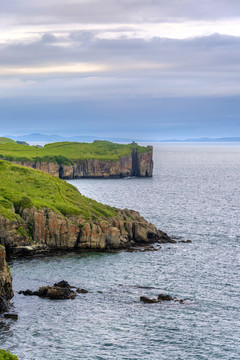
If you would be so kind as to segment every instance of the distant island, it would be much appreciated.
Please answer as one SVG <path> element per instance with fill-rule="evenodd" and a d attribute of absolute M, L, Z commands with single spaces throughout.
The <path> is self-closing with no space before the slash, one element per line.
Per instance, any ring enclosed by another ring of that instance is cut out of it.
<path fill-rule="evenodd" d="M 151 177 L 153 170 L 153 163 L 152 156 L 153 150 L 152 146 L 140 146 L 134 142 L 127 144 L 118 144 L 107 141 L 99 141 L 97 140 L 92 143 L 66 142 L 59 142 L 47 144 L 43 147 L 35 146 L 30 146 L 25 143 L 20 143 L 4 137 L 0 138 L 0 158 L 6 160 L 14 162 L 24 166 L 31 167 L 48 173 L 54 176 L 64 179 L 85 178 L 89 177 L 102 178 L 111 178 L 131 176 L 144 177 Z"/>

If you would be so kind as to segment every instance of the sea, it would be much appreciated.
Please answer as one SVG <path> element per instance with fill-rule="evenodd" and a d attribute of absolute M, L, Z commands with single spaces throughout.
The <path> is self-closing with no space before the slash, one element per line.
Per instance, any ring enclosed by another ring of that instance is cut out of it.
<path fill-rule="evenodd" d="M 192 243 L 163 244 L 158 251 L 106 253 L 102 252 L 70 253 L 64 255 L 15 260 L 10 263 L 13 276 L 13 286 L 15 294 L 13 300 L 14 310 L 19 316 L 19 320 L 0 320 L 0 348 L 5 348 L 18 356 L 20 360 L 159 360 L 231 360 L 240 359 L 240 286 L 239 255 L 240 227 L 240 144 L 154 143 L 154 174 L 152 178 L 94 179 L 82 179 L 69 181 L 84 195 L 115 207 L 135 209 L 149 221 L 178 240 L 191 240 Z M 78 295 L 75 300 L 56 301 L 19 295 L 17 291 L 29 289 L 35 290 L 44 285 L 50 285 L 63 279 L 75 286 L 87 289 L 88 293 Z M 183 304 L 175 301 L 162 303 L 146 304 L 140 301 L 140 296 L 155 298 L 161 293 L 168 294 L 178 299 L 183 299 Z"/>

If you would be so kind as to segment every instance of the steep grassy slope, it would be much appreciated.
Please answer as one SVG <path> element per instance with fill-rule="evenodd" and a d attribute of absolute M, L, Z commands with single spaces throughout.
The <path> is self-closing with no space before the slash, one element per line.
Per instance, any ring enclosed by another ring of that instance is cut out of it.
<path fill-rule="evenodd" d="M 18 209 L 30 208 L 32 205 L 38 209 L 46 207 L 64 215 L 79 215 L 86 219 L 93 219 L 101 217 L 107 217 L 115 216 L 115 210 L 108 206 L 103 205 L 95 201 L 82 196 L 75 187 L 57 178 L 55 178 L 43 172 L 27 168 L 2 160 L 0 160 L 0 214 L 10 219 L 13 219 L 19 216 L 12 211 L 13 207 L 18 211 Z"/>
<path fill-rule="evenodd" d="M 6 144 L 6 143 L 11 144 L 15 144 L 17 143 L 13 140 L 9 138 L 4 137 L 0 137 L 0 144 Z"/>
<path fill-rule="evenodd" d="M 69 165 L 78 160 L 86 160 L 90 159 L 103 160 L 118 161 L 122 156 L 131 155 L 132 150 L 136 150 L 140 153 L 151 151 L 150 147 L 146 147 L 140 146 L 134 143 L 125 145 L 113 143 L 106 141 L 96 141 L 92 143 L 63 142 L 48 144 L 41 148 L 33 146 L 20 145 L 15 143 L 0 143 L 0 157 L 10 161 L 16 160 L 17 161 L 54 162 Z"/>

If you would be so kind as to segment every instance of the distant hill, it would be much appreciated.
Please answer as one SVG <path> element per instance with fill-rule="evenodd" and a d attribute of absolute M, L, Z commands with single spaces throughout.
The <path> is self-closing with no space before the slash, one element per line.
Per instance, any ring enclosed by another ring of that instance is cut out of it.
<path fill-rule="evenodd" d="M 100 140 L 104 141 L 105 140 L 113 142 L 126 143 L 128 143 L 135 139 L 125 138 L 106 137 L 90 136 L 61 136 L 56 134 L 44 135 L 46 134 L 36 133 L 31 133 L 33 134 L 19 135 L 21 136 L 9 135 L 7 136 L 17 141 L 24 141 L 32 143 L 44 143 L 61 142 L 65 141 L 74 142 L 92 142 L 95 140 Z"/>
<path fill-rule="evenodd" d="M 198 138 L 174 139 L 175 138 L 169 139 L 162 139 L 154 140 L 150 139 L 126 138 L 109 137 L 87 136 L 61 136 L 56 134 L 52 134 L 48 135 L 39 133 L 32 133 L 30 134 L 22 135 L 18 136 L 12 135 L 6 135 L 6 137 L 0 137 L 0 143 L 11 142 L 26 142 L 34 144 L 44 144 L 56 142 L 66 142 L 64 141 L 73 142 L 81 142 L 92 143 L 94 140 L 107 141 L 119 143 L 129 143 L 134 140 L 138 142 L 145 143 L 162 143 L 162 142 L 166 143 L 171 142 L 179 143 L 194 142 L 199 143 L 222 142 L 240 142 L 240 137 L 230 137 L 210 138 L 206 137 Z"/>
<path fill-rule="evenodd" d="M 180 143 L 185 142 L 198 142 L 196 143 L 202 142 L 206 143 L 215 142 L 240 142 L 240 137 L 231 137 L 213 138 L 209 138 L 206 137 L 202 138 L 193 138 L 180 140 L 178 139 L 173 139 L 161 140 L 158 142 L 176 142 Z"/>

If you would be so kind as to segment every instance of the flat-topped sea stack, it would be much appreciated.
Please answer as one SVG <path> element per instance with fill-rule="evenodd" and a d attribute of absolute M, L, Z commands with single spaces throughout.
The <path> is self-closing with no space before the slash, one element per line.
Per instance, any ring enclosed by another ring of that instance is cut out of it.
<path fill-rule="evenodd" d="M 0 243 L 6 247 L 8 253 L 26 252 L 34 250 L 50 251 L 56 249 L 102 250 L 123 249 L 139 245 L 147 245 L 154 242 L 167 242 L 171 239 L 164 233 L 148 222 L 135 211 L 126 209 L 122 210 L 101 204 L 80 194 L 74 186 L 60 179 L 43 172 L 11 163 L 0 159 Z"/>
<path fill-rule="evenodd" d="M 52 175 L 63 179 L 86 178 L 115 178 L 132 176 L 141 177 L 152 177 L 153 171 L 153 150 L 152 146 L 140 146 L 134 142 L 130 144 L 118 144 L 105 141 L 94 141 L 93 143 L 61 142 L 48 144 L 43 147 L 29 146 L 17 143 L 13 141 L 5 142 L 0 142 L 0 158 L 28 167 L 31 167 L 48 173 Z"/>

